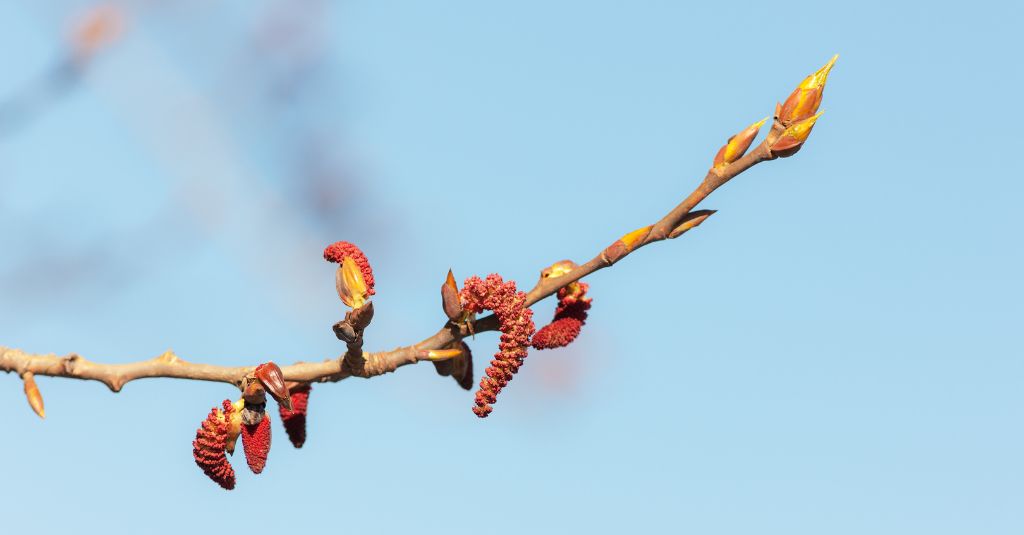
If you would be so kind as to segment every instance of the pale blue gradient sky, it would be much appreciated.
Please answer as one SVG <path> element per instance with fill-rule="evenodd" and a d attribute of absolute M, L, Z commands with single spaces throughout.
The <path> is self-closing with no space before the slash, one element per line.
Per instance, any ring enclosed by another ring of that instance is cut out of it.
<path fill-rule="evenodd" d="M 321 247 L 342 238 L 361 244 L 374 263 L 379 293 L 367 348 L 384 349 L 419 340 L 440 326 L 437 288 L 449 266 L 461 277 L 495 271 L 530 286 L 543 266 L 565 257 L 584 261 L 622 233 L 653 221 L 696 186 L 724 138 L 766 115 L 804 76 L 840 52 L 824 98 L 825 114 L 804 150 L 793 158 L 760 165 L 712 196 L 705 205 L 720 212 L 686 238 L 652 247 L 591 278 L 594 308 L 581 340 L 571 349 L 533 354 L 486 421 L 471 415 L 471 395 L 422 365 L 384 377 L 317 387 L 311 399 L 309 441 L 293 450 L 279 427 L 265 474 L 255 478 L 237 457 L 238 489 L 227 494 L 203 477 L 190 456 L 194 431 L 211 406 L 234 393 L 222 385 L 162 380 L 139 381 L 115 396 L 97 383 L 39 378 L 49 417 L 41 422 L 27 408 L 16 376 L 0 375 L 0 502 L 7 504 L 3 533 L 199 533 L 238 529 L 251 509 L 266 532 L 893 534 L 1021 533 L 1024 529 L 1024 402 L 1022 198 L 1020 68 L 1022 9 L 1016 2 L 801 4 L 572 1 L 318 3 L 319 95 L 274 101 L 256 72 L 273 57 L 245 40 L 267 2 L 125 3 L 129 31 L 90 68 L 81 84 L 0 144 L 0 344 L 38 352 L 72 352 L 109 363 L 149 358 L 172 346 L 184 359 L 231 365 L 326 358 L 343 350 L 329 329 L 342 313 Z M 80 1 L 47 8 L 0 2 L 0 100 L 22 89 L 59 56 L 61 30 Z M 329 141 L 328 153 L 343 152 L 356 177 L 338 217 L 317 216 L 295 181 L 286 146 L 312 130 Z M 473 341 L 479 373 L 497 341 L 492 332 Z M 547 302 L 536 308 L 541 321 L 552 313 Z"/>

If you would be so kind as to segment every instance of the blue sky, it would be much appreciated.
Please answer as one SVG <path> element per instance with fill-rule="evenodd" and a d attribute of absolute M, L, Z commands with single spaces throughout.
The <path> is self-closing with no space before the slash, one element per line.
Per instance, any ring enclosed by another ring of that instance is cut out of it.
<path fill-rule="evenodd" d="M 307 446 L 293 450 L 280 428 L 264 474 L 239 473 L 238 489 L 228 494 L 209 482 L 192 463 L 190 440 L 209 408 L 235 393 L 222 385 L 163 380 L 138 381 L 113 396 L 101 384 L 39 377 L 48 417 L 40 422 L 26 406 L 17 376 L 0 376 L 2 498 L 11 532 L 202 532 L 244 525 L 253 509 L 265 530 L 494 533 L 1019 533 L 1024 527 L 1022 283 L 1020 142 L 1020 4 L 1004 2 L 941 3 L 922 8 L 893 2 L 688 5 L 680 2 L 307 2 L 121 2 L 126 30 L 91 62 L 79 82 L 0 138 L 0 345 L 119 363 L 152 357 L 171 347 L 185 360 L 234 365 L 327 358 L 344 350 L 329 328 L 343 313 L 321 248 L 341 238 L 361 245 L 375 266 L 378 294 L 366 347 L 376 351 L 418 341 L 443 323 L 436 292 L 449 266 L 460 277 L 497 272 L 531 287 L 541 268 L 565 257 L 585 261 L 618 236 L 657 219 L 696 186 L 724 139 L 771 111 L 802 78 L 839 52 L 815 133 L 797 157 L 760 164 L 707 199 L 717 214 L 685 238 L 647 248 L 590 279 L 594 305 L 582 338 L 569 349 L 533 354 L 485 421 L 471 415 L 472 396 L 423 365 L 382 377 L 314 387 Z M 0 2 L 0 103 L 26 93 L 63 56 L 65 29 L 89 3 L 63 1 L 42 8 L 26 2 Z M 489 332 L 472 341 L 479 373 L 498 340 Z M 553 304 L 536 306 L 538 320 L 549 318 Z"/>

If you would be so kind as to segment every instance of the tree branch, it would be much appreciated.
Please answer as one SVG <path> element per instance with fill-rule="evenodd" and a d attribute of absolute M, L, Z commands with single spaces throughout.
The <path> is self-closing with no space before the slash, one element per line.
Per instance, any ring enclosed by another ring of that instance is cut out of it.
<path fill-rule="evenodd" d="M 256 366 L 231 367 L 188 362 L 169 351 L 149 360 L 120 364 L 105 364 L 94 362 L 74 353 L 64 356 L 31 354 L 15 349 L 0 346 L 0 371 L 99 381 L 118 393 L 126 383 L 143 378 L 169 378 L 221 382 L 239 386 L 245 376 L 254 370 Z M 428 360 L 427 351 L 441 348 L 472 333 L 497 330 L 497 321 L 493 314 L 458 327 L 450 322 L 433 335 L 413 345 L 375 353 L 363 353 L 362 348 L 362 330 L 356 340 L 347 341 L 348 351 L 340 357 L 316 363 L 301 362 L 281 368 L 286 380 L 298 382 L 335 382 L 354 375 L 367 378 L 393 371 L 400 367 Z M 769 147 L 783 127 L 777 122 L 768 137 L 754 150 L 723 169 L 709 171 L 700 185 L 683 201 L 645 232 L 631 248 L 620 239 L 589 261 L 561 277 L 541 279 L 527 294 L 527 306 L 531 306 L 554 294 L 561 288 L 615 263 L 640 247 L 668 238 L 672 230 L 684 223 L 695 207 L 717 188 L 754 165 L 773 158 Z M 345 364 L 365 360 L 361 365 Z"/>
<path fill-rule="evenodd" d="M 713 165 L 696 189 L 655 223 L 625 234 L 587 262 L 557 276 L 541 278 L 526 295 L 525 304 L 528 308 L 570 284 L 618 262 L 636 250 L 652 243 L 675 238 L 698 225 L 714 212 L 694 209 L 715 190 L 758 163 L 795 154 L 806 140 L 820 115 L 818 111 L 827 77 L 835 61 L 835 56 L 829 63 L 803 80 L 782 105 L 777 105 L 774 120 L 766 138 L 751 151 L 746 152 L 765 120 L 757 122 L 728 140 L 715 157 Z M 342 356 L 315 363 L 300 362 L 281 368 L 283 379 L 291 383 L 334 382 L 353 376 L 368 378 L 394 371 L 398 368 L 425 360 L 436 361 L 452 357 L 442 350 L 472 333 L 499 329 L 495 313 L 477 320 L 461 321 L 449 307 L 460 308 L 458 304 L 449 302 L 457 292 L 450 273 L 444 310 L 452 318 L 437 332 L 416 344 L 376 353 L 363 352 L 363 334 L 373 315 L 372 303 L 363 301 L 372 293 L 372 276 L 365 258 L 352 244 L 338 242 L 337 258 L 329 259 L 340 263 L 337 282 L 340 298 L 353 309 L 334 328 L 336 336 L 347 344 L 347 351 Z M 0 346 L 0 370 L 16 373 L 25 380 L 30 403 L 42 417 L 42 402 L 33 378 L 38 375 L 100 381 L 117 393 L 128 382 L 144 378 L 170 378 L 222 382 L 241 388 L 256 366 L 230 367 L 188 362 L 169 351 L 149 360 L 122 364 L 104 364 L 90 361 L 76 354 L 64 356 L 31 354 Z M 352 248 L 361 258 L 344 258 Z"/>

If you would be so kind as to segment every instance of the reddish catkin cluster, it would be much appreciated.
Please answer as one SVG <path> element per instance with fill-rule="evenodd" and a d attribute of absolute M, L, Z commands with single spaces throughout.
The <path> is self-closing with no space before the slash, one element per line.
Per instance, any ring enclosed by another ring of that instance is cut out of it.
<path fill-rule="evenodd" d="M 592 299 L 585 296 L 589 287 L 588 283 L 574 282 L 560 289 L 558 293 L 559 300 L 552 322 L 538 331 L 532 340 L 532 344 L 535 349 L 549 349 L 567 346 L 577 338 L 587 318 L 587 311 L 591 306 Z"/>
<path fill-rule="evenodd" d="M 224 400 L 223 405 L 223 414 L 217 408 L 213 408 L 198 430 L 193 445 L 193 452 L 196 463 L 208 477 L 225 489 L 230 491 L 235 485 L 235 473 L 225 454 L 229 431 L 229 422 L 234 408 L 229 400 Z"/>
<path fill-rule="evenodd" d="M 254 425 L 241 425 L 241 436 L 248 465 L 253 473 L 257 474 L 261 473 L 265 466 L 271 444 L 271 428 L 269 415 L 265 414 L 259 423 Z"/>
<path fill-rule="evenodd" d="M 344 258 L 348 257 L 352 259 L 359 268 L 363 276 L 367 289 L 367 295 L 375 295 L 373 273 L 367 258 L 363 252 L 356 246 L 350 242 L 340 241 L 332 244 L 325 248 L 323 255 L 325 260 L 335 263 L 341 264 Z"/>
<path fill-rule="evenodd" d="M 466 279 L 461 294 L 461 299 L 466 310 L 476 313 L 486 310 L 493 310 L 498 320 L 501 333 L 499 349 L 486 371 L 475 397 L 474 413 L 481 418 L 488 416 L 499 392 L 507 385 L 522 364 L 535 329 L 532 319 L 532 311 L 525 307 L 526 297 L 524 293 L 517 291 L 514 281 L 504 282 L 499 274 L 491 274 L 485 280 L 475 276 Z"/>
<path fill-rule="evenodd" d="M 279 414 L 290 441 L 297 448 L 301 448 L 306 440 L 306 424 L 308 400 L 311 389 L 311 385 L 305 384 L 294 387 L 291 390 L 290 396 L 292 407 L 290 411 L 279 404 Z"/>

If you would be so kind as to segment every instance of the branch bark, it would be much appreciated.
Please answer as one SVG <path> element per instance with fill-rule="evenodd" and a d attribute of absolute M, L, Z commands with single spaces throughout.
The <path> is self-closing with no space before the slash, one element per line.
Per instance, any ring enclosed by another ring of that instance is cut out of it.
<path fill-rule="evenodd" d="M 235 367 L 188 362 L 169 351 L 149 360 L 119 364 L 105 364 L 91 361 L 75 353 L 64 356 L 49 354 L 35 354 L 0 346 L 0 370 L 15 373 L 99 381 L 115 392 L 119 392 L 127 382 L 145 378 L 169 378 L 221 382 L 240 387 L 244 377 L 255 369 L 256 365 Z M 712 168 L 693 192 L 654 224 L 625 235 L 590 260 L 563 276 L 552 278 L 543 278 L 527 293 L 526 306 L 529 307 L 554 294 L 561 288 L 616 263 L 641 247 L 673 237 L 673 232 L 695 215 L 694 208 L 716 189 L 756 164 L 775 158 L 770 148 L 783 132 L 786 126 L 776 120 L 767 137 L 752 151 L 722 168 Z M 367 378 L 392 372 L 400 367 L 428 360 L 428 351 L 442 348 L 475 332 L 492 331 L 499 327 L 493 314 L 461 326 L 449 322 L 434 334 L 415 344 L 377 353 L 362 352 L 362 331 L 357 340 L 348 343 L 348 351 L 339 357 L 314 363 L 300 362 L 280 368 L 286 380 L 296 382 L 334 382 L 354 376 Z"/>

